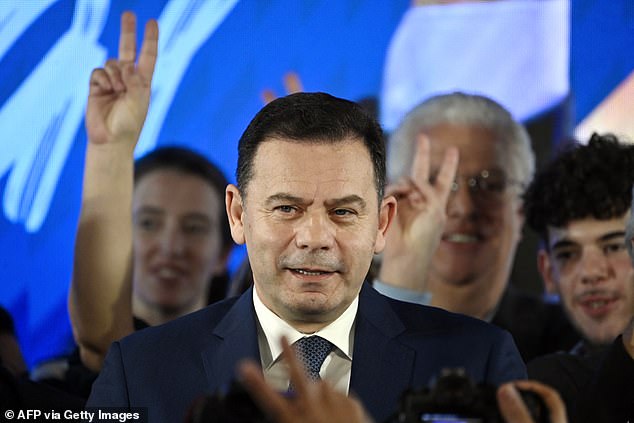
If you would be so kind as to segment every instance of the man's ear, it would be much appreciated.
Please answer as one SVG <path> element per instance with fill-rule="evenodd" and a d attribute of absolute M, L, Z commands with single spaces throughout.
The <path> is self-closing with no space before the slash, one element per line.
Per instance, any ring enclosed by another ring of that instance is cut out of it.
<path fill-rule="evenodd" d="M 538 270 L 541 275 L 543 280 L 546 293 L 551 294 L 559 294 L 558 289 L 558 285 L 555 278 L 553 264 L 548 253 L 545 249 L 541 249 L 538 251 L 537 260 Z"/>
<path fill-rule="evenodd" d="M 379 211 L 378 230 L 376 239 L 374 252 L 377 254 L 383 251 L 386 241 L 386 234 L 389 227 L 395 218 L 397 211 L 397 202 L 394 196 L 387 196 L 382 201 Z"/>
<path fill-rule="evenodd" d="M 226 189 L 225 196 L 226 210 L 229 222 L 232 238 L 238 244 L 244 244 L 245 242 L 243 214 L 244 213 L 243 200 L 238 188 L 234 184 L 229 184 Z"/>
<path fill-rule="evenodd" d="M 523 228 L 525 221 L 525 215 L 524 211 L 523 202 L 524 201 L 520 200 L 518 205 L 516 211 L 515 211 L 518 217 L 519 226 L 516 230 L 518 231 L 518 243 L 523 237 Z"/>

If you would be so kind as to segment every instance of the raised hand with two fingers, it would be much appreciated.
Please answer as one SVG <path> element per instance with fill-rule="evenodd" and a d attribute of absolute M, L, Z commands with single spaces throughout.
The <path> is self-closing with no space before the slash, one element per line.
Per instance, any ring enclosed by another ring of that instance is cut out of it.
<path fill-rule="evenodd" d="M 128 11 L 122 15 L 118 58 L 107 61 L 104 67 L 93 70 L 90 81 L 86 118 L 88 141 L 85 158 L 81 212 L 76 238 L 72 280 L 69 295 L 69 311 L 75 337 L 83 363 L 93 370 L 98 371 L 112 342 L 133 332 L 132 302 L 132 206 L 134 183 L 134 153 L 149 107 L 152 78 L 157 57 L 158 27 L 156 20 L 150 20 L 146 25 L 141 49 L 137 56 L 136 29 L 136 16 Z"/>
<path fill-rule="evenodd" d="M 438 246 L 447 217 L 446 209 L 456 172 L 459 158 L 458 150 L 452 147 L 446 151 L 440 168 L 433 181 L 430 181 L 430 139 L 424 134 L 420 134 L 410 174 L 386 188 L 386 195 L 394 195 L 398 202 L 396 219 L 388 231 L 386 246 L 383 254 L 379 279 L 385 283 L 414 291 L 422 292 L 425 288 L 425 279 L 430 262 Z"/>
<path fill-rule="evenodd" d="M 124 12 L 122 16 L 118 58 L 108 60 L 103 68 L 96 69 L 91 73 L 89 95 L 86 116 L 86 125 L 89 142 L 95 144 L 103 144 L 113 142 L 127 142 L 133 149 L 140 134 L 149 107 L 152 77 L 157 57 L 158 45 L 158 23 L 154 20 L 147 21 L 141 48 L 137 58 L 136 31 L 136 16 L 130 12 Z"/>

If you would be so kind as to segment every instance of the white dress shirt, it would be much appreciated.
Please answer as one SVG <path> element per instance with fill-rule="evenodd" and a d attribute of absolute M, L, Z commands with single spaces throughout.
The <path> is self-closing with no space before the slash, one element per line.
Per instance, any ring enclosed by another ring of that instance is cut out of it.
<path fill-rule="evenodd" d="M 282 335 L 292 344 L 301 338 L 313 335 L 317 335 L 331 342 L 334 346 L 333 350 L 326 358 L 321 368 L 320 373 L 322 380 L 328 381 L 337 391 L 348 394 L 351 372 L 354 335 L 354 324 L 358 306 L 358 296 L 334 322 L 314 333 L 301 333 L 288 324 L 263 304 L 254 287 L 253 292 L 253 301 L 258 323 L 258 342 L 260 351 L 261 363 L 265 379 L 273 388 L 282 391 L 286 391 L 289 383 L 287 367 L 281 358 L 282 348 L 280 342 Z"/>

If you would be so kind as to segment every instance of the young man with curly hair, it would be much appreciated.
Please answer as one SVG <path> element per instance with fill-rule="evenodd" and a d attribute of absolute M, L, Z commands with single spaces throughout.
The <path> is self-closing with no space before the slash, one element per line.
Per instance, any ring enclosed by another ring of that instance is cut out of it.
<path fill-rule="evenodd" d="M 587 145 L 575 146 L 563 152 L 537 174 L 524 195 L 524 207 L 527 224 L 541 235 L 543 247 L 538 253 L 538 266 L 548 291 L 559 295 L 565 310 L 572 322 L 585 339 L 574 350 L 582 354 L 594 347 L 611 343 L 623 330 L 631 318 L 634 305 L 634 286 L 631 281 L 633 270 L 624 244 L 625 228 L 628 219 L 634 179 L 634 146 L 622 144 L 613 136 L 601 136 L 594 134 Z"/>
<path fill-rule="evenodd" d="M 634 315 L 634 273 L 631 259 L 626 248 L 626 226 L 631 218 L 632 187 L 634 180 L 634 146 L 622 143 L 614 136 L 593 134 L 587 145 L 574 145 L 564 151 L 537 174 L 524 195 L 524 207 L 527 224 L 539 233 L 544 244 L 538 255 L 538 266 L 548 290 L 559 295 L 565 311 L 584 338 L 567 354 L 553 354 L 539 358 L 528 364 L 529 377 L 548 383 L 560 392 L 574 421 L 589 416 L 588 411 L 578 412 L 589 402 L 591 414 L 601 409 L 611 413 L 628 401 L 613 400 L 629 389 L 621 383 L 623 375 L 632 372 L 632 361 L 624 352 L 624 344 L 619 336 L 626 328 Z M 588 391 L 588 387 L 606 377 L 607 372 L 613 372 L 605 388 Z M 613 404 L 608 407 L 599 407 L 601 402 Z M 603 419 L 606 415 L 593 421 L 618 421 Z M 611 368 L 601 367 L 606 362 Z"/>

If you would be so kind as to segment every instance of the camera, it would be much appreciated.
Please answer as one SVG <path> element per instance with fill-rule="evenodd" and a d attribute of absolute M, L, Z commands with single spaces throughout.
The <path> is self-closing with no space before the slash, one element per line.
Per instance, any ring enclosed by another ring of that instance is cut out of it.
<path fill-rule="evenodd" d="M 498 409 L 495 386 L 484 384 L 476 384 L 468 377 L 463 369 L 444 369 L 434 384 L 430 387 L 417 390 L 410 389 L 403 393 L 397 413 L 385 423 L 450 423 L 505 423 Z M 532 392 L 520 390 L 520 394 L 530 413 L 536 423 L 549 423 L 548 410 L 540 397 Z"/>
<path fill-rule="evenodd" d="M 239 382 L 233 381 L 227 390 L 217 392 L 212 395 L 203 396 L 194 401 L 191 405 L 185 419 L 185 423 L 273 423 L 262 412 L 245 389 Z"/>
<path fill-rule="evenodd" d="M 498 410 L 495 386 L 484 384 L 476 384 L 466 375 L 464 369 L 444 369 L 434 384 L 429 387 L 418 390 L 410 389 L 403 393 L 398 410 L 386 423 L 505 423 Z M 232 423 L 273 423 L 261 411 L 244 388 L 235 380 L 227 390 L 199 398 L 191 405 L 185 423 L 211 423 L 215 422 Z M 520 390 L 520 394 L 535 423 L 549 423 L 548 410 L 540 397 L 532 392 Z"/>

